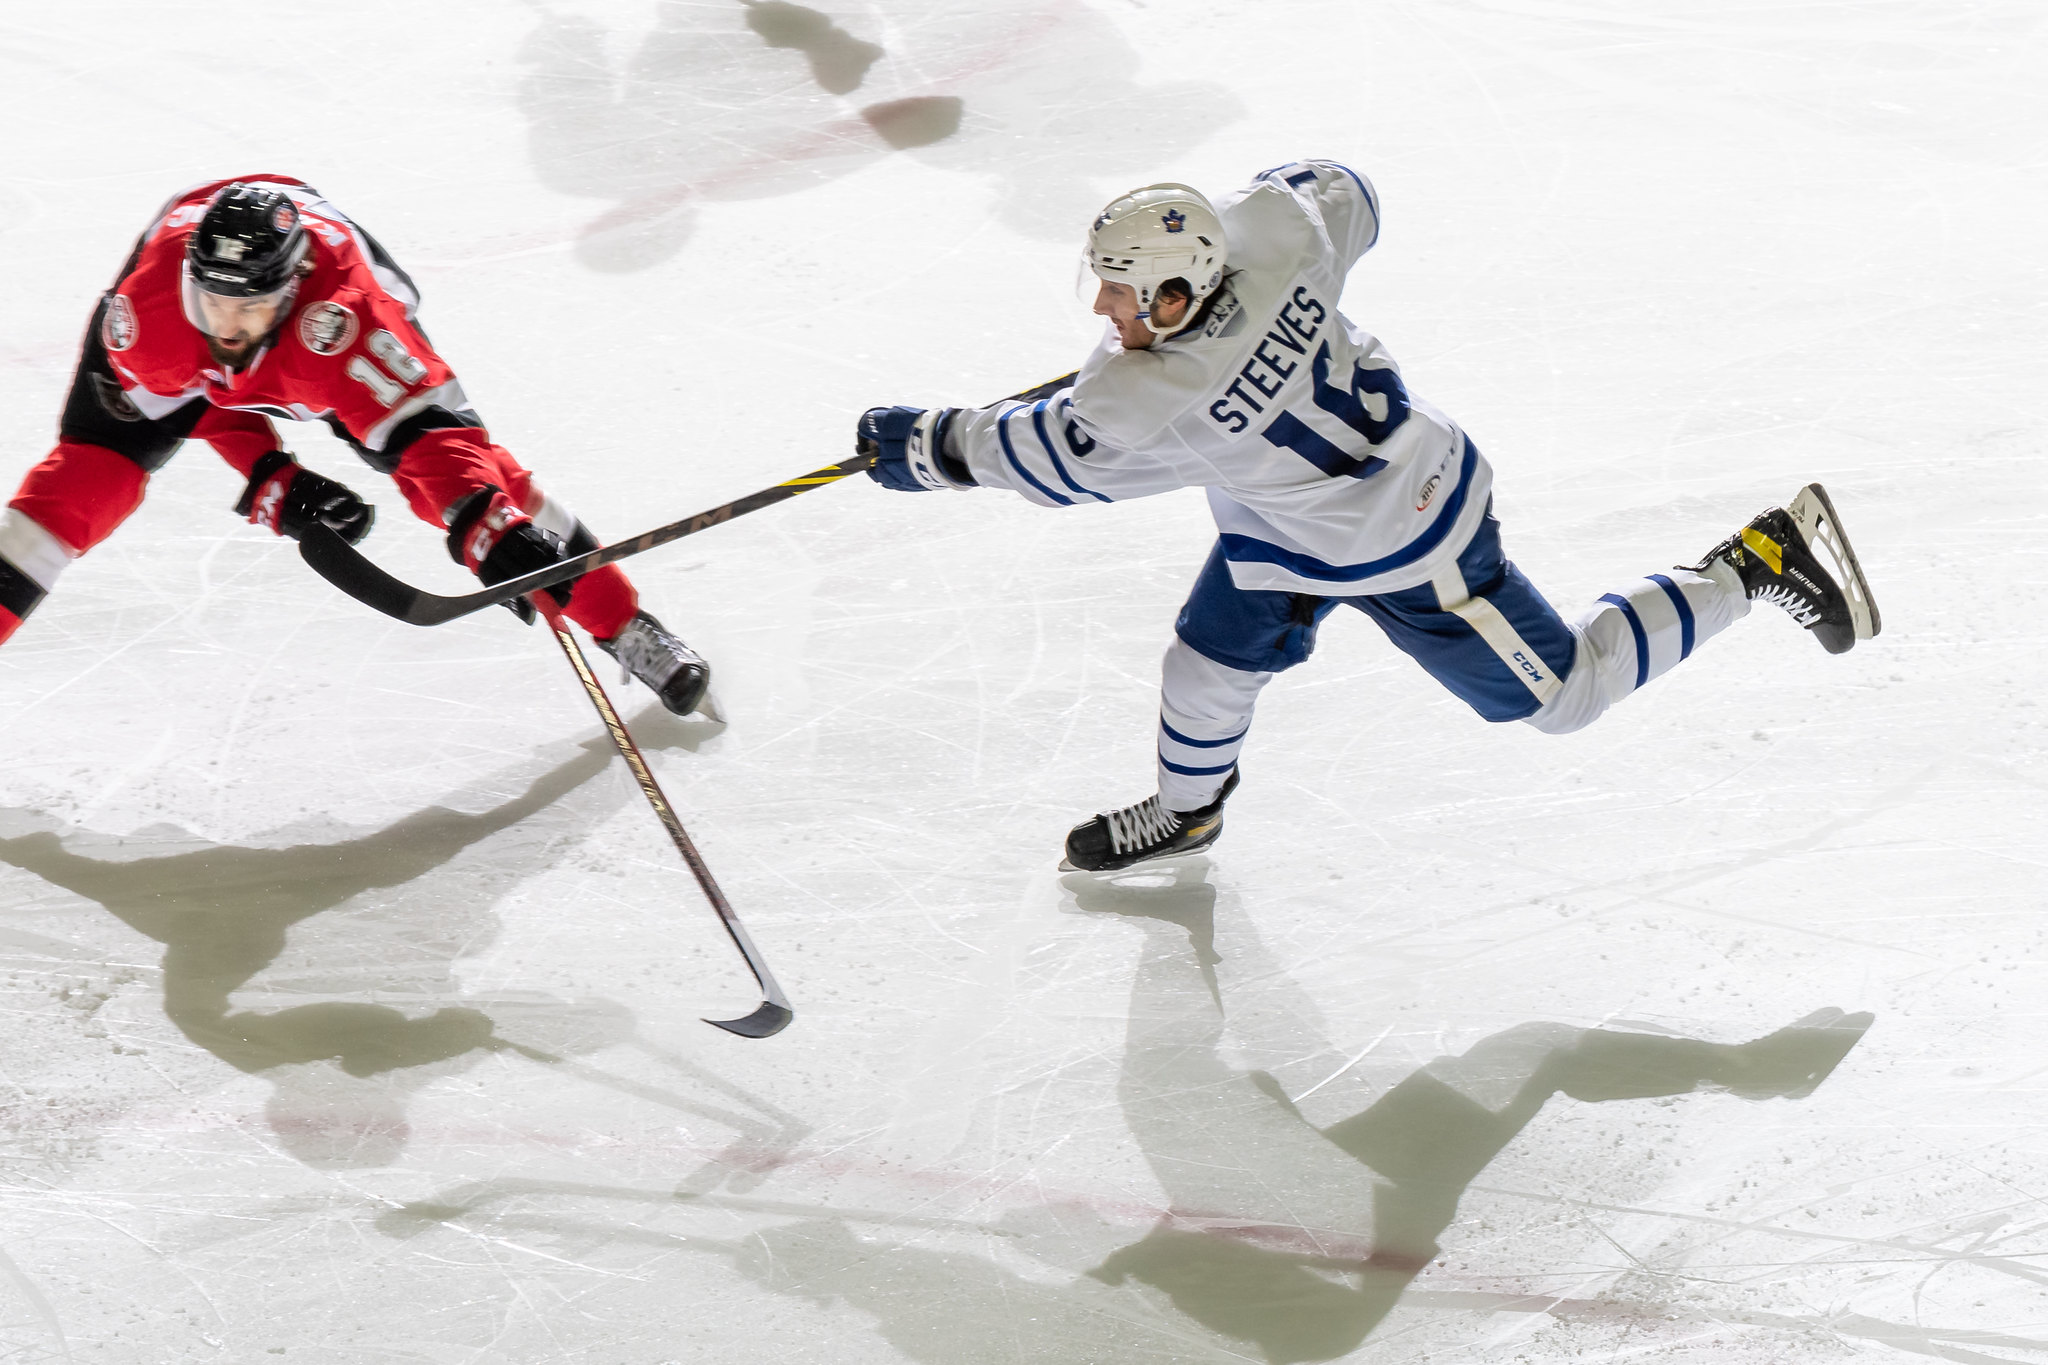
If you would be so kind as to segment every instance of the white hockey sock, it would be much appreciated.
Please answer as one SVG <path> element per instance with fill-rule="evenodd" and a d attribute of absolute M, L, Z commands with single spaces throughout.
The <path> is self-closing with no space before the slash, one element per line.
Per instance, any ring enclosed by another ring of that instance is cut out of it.
<path fill-rule="evenodd" d="M 75 552 L 27 514 L 14 507 L 0 508 L 0 559 L 10 564 L 45 593 L 53 590 L 58 577 L 76 556 Z"/>
<path fill-rule="evenodd" d="M 1274 675 L 1269 672 L 1245 672 L 1216 663 L 1175 638 L 1163 661 L 1161 711 L 1158 738 L 1159 790 L 1163 805 L 1172 810 L 1194 810 L 1212 801 L 1238 759 L 1260 690 Z"/>
<path fill-rule="evenodd" d="M 1698 646 L 1748 613 L 1750 604 L 1734 567 L 1716 559 L 1704 574 L 1678 569 L 1641 578 L 1618 593 L 1606 594 L 1571 625 L 1577 646 L 1573 668 L 1562 689 L 1526 722 L 1547 733 L 1569 733 L 1592 723 L 1610 706 L 1689 657 Z"/>

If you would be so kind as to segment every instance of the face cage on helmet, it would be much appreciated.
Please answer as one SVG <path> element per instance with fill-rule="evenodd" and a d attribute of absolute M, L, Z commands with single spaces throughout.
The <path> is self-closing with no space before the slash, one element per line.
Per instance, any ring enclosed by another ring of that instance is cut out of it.
<path fill-rule="evenodd" d="M 180 293 L 182 309 L 187 321 L 203 334 L 230 341 L 240 333 L 223 336 L 206 321 L 204 299 L 218 299 L 249 308 L 268 302 L 274 307 L 269 325 L 264 329 L 264 336 L 274 331 L 290 313 L 299 288 L 300 276 L 295 267 L 287 276 L 283 284 L 269 291 L 246 295 L 221 293 L 204 289 L 197 282 L 189 259 L 181 268 Z"/>

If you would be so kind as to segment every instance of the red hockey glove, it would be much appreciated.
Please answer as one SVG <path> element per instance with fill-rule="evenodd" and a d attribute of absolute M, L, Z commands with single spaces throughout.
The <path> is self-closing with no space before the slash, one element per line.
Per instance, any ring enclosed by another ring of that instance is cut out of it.
<path fill-rule="evenodd" d="M 272 451 L 258 459 L 234 511 L 255 524 L 269 527 L 276 534 L 296 539 L 315 522 L 328 526 L 353 545 L 369 532 L 374 520 L 374 508 L 342 484 L 296 464 L 286 452 Z"/>
<path fill-rule="evenodd" d="M 566 555 L 560 541 L 534 524 L 530 516 L 496 486 L 489 483 L 450 507 L 447 543 L 451 557 L 473 571 L 485 585 L 493 585 L 560 561 Z M 535 617 L 534 607 L 523 597 L 504 604 L 529 625 Z M 543 589 L 558 607 L 567 606 L 574 582 Z"/>

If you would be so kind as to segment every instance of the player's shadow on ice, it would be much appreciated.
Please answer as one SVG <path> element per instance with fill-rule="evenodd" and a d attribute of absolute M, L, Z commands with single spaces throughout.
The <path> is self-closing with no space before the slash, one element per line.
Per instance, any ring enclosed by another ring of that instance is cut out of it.
<path fill-rule="evenodd" d="M 1137 888 L 1074 876 L 1067 884 L 1083 910 L 1127 916 L 1147 933 L 1132 999 L 1119 1098 L 1131 1130 L 1167 1195 L 1170 1212 L 1143 1239 L 1117 1250 L 1089 1273 L 1108 1284 L 1142 1283 L 1212 1331 L 1254 1347 L 1273 1364 L 1336 1359 L 1363 1344 L 1418 1272 L 1436 1258 L 1466 1188 L 1556 1095 L 1593 1104 L 1717 1090 L 1757 1101 L 1810 1095 L 1860 1039 L 1873 1017 L 1826 1008 L 1755 1041 L 1731 1046 L 1672 1036 L 1529 1022 L 1486 1038 L 1459 1056 L 1439 1058 L 1396 1083 L 1365 1110 L 1319 1130 L 1300 1113 L 1271 1074 L 1233 1069 L 1219 1056 L 1226 1014 L 1217 985 L 1213 889 L 1185 869 L 1168 884 Z M 1277 1012 L 1295 1020 L 1278 1051 L 1298 1056 L 1303 1000 Z M 1254 960 L 1264 953 L 1245 927 L 1232 936 Z M 1271 965 L 1253 961 L 1245 975 L 1273 981 Z"/>
<path fill-rule="evenodd" d="M 271 847 L 222 846 L 167 825 L 120 837 L 85 832 L 62 836 L 37 812 L 0 812 L 0 839 L 0 859 L 101 905 L 133 929 L 163 944 L 164 1013 L 185 1037 L 231 1066 L 275 1082 L 267 1116 L 282 1145 L 310 1165 L 375 1166 L 395 1158 L 407 1138 L 406 1101 L 419 1087 L 492 1051 L 509 1049 L 543 1062 L 588 1052 L 630 1035 L 633 1021 L 622 1006 L 603 1000 L 562 1001 L 536 994 L 466 999 L 450 973 L 455 960 L 486 945 L 498 929 L 493 903 L 638 795 L 624 779 L 593 783 L 614 761 L 609 740 L 597 737 L 479 814 L 437 806 L 358 834 L 325 823 L 280 832 L 295 841 Z M 412 1012 L 359 1000 L 332 999 L 274 1009 L 237 1008 L 233 996 L 285 957 L 296 927 L 345 906 L 347 913 L 322 926 L 272 993 L 381 994 L 436 1006 Z M 633 722 L 645 748 L 694 747 L 720 727 L 676 721 L 652 707 Z M 532 769 L 522 764 L 477 784 L 472 798 L 498 793 Z"/>
<path fill-rule="evenodd" d="M 1188 148 L 1242 113 L 1228 89 L 1209 82 L 1138 83 L 1139 56 L 1112 22 L 1077 0 L 1063 0 L 1021 12 L 1011 6 L 950 0 L 898 0 L 886 20 L 906 51 L 885 50 L 883 15 L 869 6 L 836 14 L 781 0 L 658 0 L 653 28 L 626 47 L 593 20 L 547 12 L 518 55 L 526 70 L 517 92 L 535 171 L 550 190 L 610 202 L 577 238 L 578 259 L 600 271 L 638 271 L 672 258 L 692 235 L 699 204 L 787 195 L 839 179 L 895 154 L 908 153 L 941 169 L 995 181 L 998 217 L 1008 228 L 1071 238 L 1106 195 L 1087 177 L 1136 174 Z M 843 234 L 838 224 L 820 221 L 816 239 L 827 244 Z"/>
<path fill-rule="evenodd" d="M 1826 1009 L 1745 1045 L 1539 1022 L 1513 1027 L 1401 1077 L 1364 1110 L 1319 1129 L 1302 1114 L 1272 1074 L 1227 1065 L 1220 1054 L 1226 1009 L 1216 967 L 1264 987 L 1229 1011 L 1240 1048 L 1255 1034 L 1270 1055 L 1297 1064 L 1307 1052 L 1330 1056 L 1312 1007 L 1267 958 L 1248 925 L 1231 925 L 1228 954 L 1219 951 L 1214 890 L 1186 867 L 1147 886 L 1068 879 L 1078 909 L 1126 918 L 1146 934 L 1131 996 L 1118 1096 L 1124 1119 L 1168 1198 L 1168 1212 L 1134 1243 L 1101 1213 L 1072 1200 L 1016 1209 L 992 1223 L 892 1207 L 860 1210 L 813 1201 L 742 1196 L 764 1173 L 792 1159 L 801 1128 L 769 1105 L 726 1086 L 745 1105 L 696 1109 L 736 1130 L 734 1144 L 708 1156 L 672 1191 L 500 1178 L 461 1186 L 378 1215 L 385 1234 L 410 1238 L 457 1221 L 577 1249 L 615 1243 L 718 1257 L 765 1290 L 858 1311 L 903 1356 L 937 1365 L 1002 1358 L 1071 1365 L 1114 1359 L 1244 1360 L 1246 1346 L 1274 1364 L 1339 1358 L 1363 1344 L 1438 1250 L 1465 1190 L 1555 1095 L 1593 1103 L 1719 1090 L 1757 1101 L 1809 1095 L 1858 1041 L 1872 1019 Z M 771 1222 L 729 1238 L 646 1223 L 658 1210 L 691 1207 Z M 1012 1248 L 1003 1261 L 939 1241 L 949 1234 L 979 1248 L 996 1239 Z M 1053 1272 L 1027 1276 L 1010 1267 L 1021 1257 Z M 608 1203 L 633 1207 L 625 1218 L 599 1212 Z M 1190 1334 L 1188 1319 L 1215 1335 Z"/>

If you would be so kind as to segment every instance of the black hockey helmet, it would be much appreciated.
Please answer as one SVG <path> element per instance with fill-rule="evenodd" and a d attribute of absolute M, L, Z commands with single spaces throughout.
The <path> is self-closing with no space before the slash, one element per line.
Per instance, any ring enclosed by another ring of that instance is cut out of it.
<path fill-rule="evenodd" d="M 186 254 L 187 276 L 195 287 L 209 294 L 248 299 L 283 289 L 311 248 L 297 205 L 282 191 L 235 182 L 217 192 L 188 240 Z"/>

